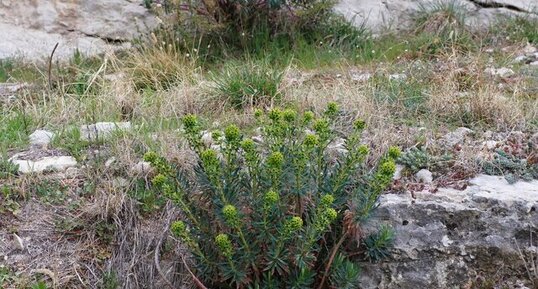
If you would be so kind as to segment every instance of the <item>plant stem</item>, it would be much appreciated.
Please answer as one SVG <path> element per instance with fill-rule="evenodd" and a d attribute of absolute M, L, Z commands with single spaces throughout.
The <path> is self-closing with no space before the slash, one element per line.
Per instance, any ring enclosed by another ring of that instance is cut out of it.
<path fill-rule="evenodd" d="M 340 247 L 345 240 L 349 232 L 345 231 L 343 235 L 341 237 L 338 242 L 333 248 L 331 253 L 327 264 L 318 289 L 322 289 L 329 272 L 331 266 L 334 260 L 334 258 Z"/>

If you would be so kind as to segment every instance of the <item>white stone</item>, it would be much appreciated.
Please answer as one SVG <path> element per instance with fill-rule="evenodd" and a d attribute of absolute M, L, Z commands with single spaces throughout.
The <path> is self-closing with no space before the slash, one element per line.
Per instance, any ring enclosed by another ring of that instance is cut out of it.
<path fill-rule="evenodd" d="M 538 61 L 534 61 L 529 64 L 529 65 L 534 66 L 538 66 Z"/>
<path fill-rule="evenodd" d="M 107 161 L 106 161 L 104 165 L 108 168 L 109 167 L 116 162 L 116 158 L 114 157 L 109 158 Z"/>
<path fill-rule="evenodd" d="M 506 78 L 514 75 L 515 73 L 512 69 L 504 67 L 496 69 L 494 68 L 486 68 L 484 71 L 484 72 L 493 76 L 498 76 L 502 78 Z"/>
<path fill-rule="evenodd" d="M 433 177 L 432 172 L 426 169 L 422 169 L 414 175 L 420 181 L 426 184 L 432 183 L 433 181 Z"/>
<path fill-rule="evenodd" d="M 456 144 L 463 143 L 467 135 L 472 133 L 474 132 L 470 129 L 465 127 L 461 127 L 445 135 L 441 138 L 441 143 L 444 147 L 448 147 L 450 148 L 456 145 Z"/>
<path fill-rule="evenodd" d="M 65 176 L 68 178 L 75 178 L 79 176 L 80 172 L 80 170 L 78 168 L 74 167 L 68 167 L 65 172 Z"/>
<path fill-rule="evenodd" d="M 214 144 L 214 141 L 212 136 L 212 132 L 206 131 L 202 131 L 202 135 L 201 139 L 203 144 L 207 147 L 209 147 Z"/>
<path fill-rule="evenodd" d="M 24 251 L 25 247 L 24 240 L 21 238 L 15 233 L 13 233 L 14 244 L 14 248 L 22 251 L 23 249 Z"/>
<path fill-rule="evenodd" d="M 497 142 L 497 141 L 490 140 L 483 142 L 484 147 L 489 150 L 492 150 L 496 148 L 498 143 Z"/>
<path fill-rule="evenodd" d="M 402 173 L 405 168 L 405 166 L 398 164 L 397 163 L 393 177 L 393 180 L 400 180 L 402 177 Z"/>
<path fill-rule="evenodd" d="M 527 56 L 523 55 L 521 55 L 517 57 L 514 60 L 515 63 L 522 63 L 526 61 L 528 59 Z"/>
<path fill-rule="evenodd" d="M 38 160 L 26 160 L 12 159 L 11 162 L 16 165 L 18 165 L 18 171 L 25 174 L 28 173 L 40 173 L 46 171 L 46 170 L 63 171 L 70 167 L 76 167 L 77 163 L 76 159 L 70 156 L 53 156 L 49 157 L 44 157 Z"/>
<path fill-rule="evenodd" d="M 405 74 L 392 74 L 390 75 L 389 76 L 389 80 L 403 80 L 407 79 L 407 75 Z"/>
<path fill-rule="evenodd" d="M 352 73 L 350 76 L 351 80 L 361 82 L 365 82 L 369 80 L 372 76 L 372 74 L 368 73 Z"/>
<path fill-rule="evenodd" d="M 51 132 L 46 130 L 36 130 L 29 136 L 29 140 L 31 145 L 40 146 L 47 146 L 51 142 L 54 137 L 54 133 Z"/>
<path fill-rule="evenodd" d="M 150 163 L 149 162 L 141 161 L 131 167 L 131 172 L 138 175 L 147 174 L 153 171 Z"/>
<path fill-rule="evenodd" d="M 526 54 L 532 54 L 536 52 L 537 52 L 537 48 L 530 44 L 528 44 L 523 48 L 523 52 Z"/>
<path fill-rule="evenodd" d="M 94 141 L 98 139 L 105 139 L 110 136 L 113 132 L 131 130 L 131 122 L 99 122 L 94 124 L 81 126 L 80 130 L 81 134 L 81 140 L 90 141 Z"/>

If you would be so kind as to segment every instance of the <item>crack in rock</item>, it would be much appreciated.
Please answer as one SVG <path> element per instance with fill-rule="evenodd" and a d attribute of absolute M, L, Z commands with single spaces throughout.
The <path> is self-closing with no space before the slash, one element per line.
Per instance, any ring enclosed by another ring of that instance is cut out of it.
<path fill-rule="evenodd" d="M 529 11 L 517 6 L 509 4 L 490 1 L 485 2 L 477 0 L 466 0 L 480 7 L 481 8 L 488 9 L 503 8 L 514 11 L 522 13 L 536 14 L 535 12 Z"/>

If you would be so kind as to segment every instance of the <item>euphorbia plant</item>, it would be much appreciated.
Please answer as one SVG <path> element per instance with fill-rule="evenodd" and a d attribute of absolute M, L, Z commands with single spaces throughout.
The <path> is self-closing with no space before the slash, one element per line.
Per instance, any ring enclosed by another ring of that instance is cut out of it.
<path fill-rule="evenodd" d="M 183 118 L 184 130 L 190 146 L 199 159 L 193 174 L 175 166 L 154 153 L 147 153 L 145 157 L 158 172 L 152 184 L 181 208 L 184 218 L 172 224 L 171 232 L 188 247 L 194 259 L 193 275 L 208 288 L 356 288 L 359 268 L 347 258 L 350 248 L 357 250 L 366 244 L 384 244 L 389 242 L 361 242 L 360 225 L 366 221 L 377 204 L 378 196 L 391 183 L 399 150 L 392 147 L 374 168 L 365 164 L 369 151 L 367 146 L 360 143 L 360 136 L 365 127 L 363 120 L 355 121 L 350 135 L 345 139 L 344 146 L 334 158 L 328 151 L 331 143 L 337 139 L 333 124 L 339 112 L 337 105 L 331 102 L 324 114 L 316 117 L 311 111 L 300 114 L 293 110 L 272 109 L 266 114 L 258 110 L 255 115 L 261 129 L 261 136 L 249 138 L 233 124 L 223 130 L 212 132 L 213 144 L 202 141 L 204 133 L 196 117 L 191 114 Z M 362 251 L 384 253 L 384 247 Z"/>

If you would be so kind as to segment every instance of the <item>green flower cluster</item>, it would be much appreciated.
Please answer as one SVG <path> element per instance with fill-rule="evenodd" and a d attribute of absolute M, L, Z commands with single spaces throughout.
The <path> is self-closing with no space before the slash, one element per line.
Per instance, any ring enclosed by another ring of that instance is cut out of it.
<path fill-rule="evenodd" d="M 215 243 L 216 245 L 219 249 L 221 254 L 226 257 L 229 258 L 232 256 L 233 252 L 233 247 L 228 235 L 221 233 L 215 237 Z"/>
<path fill-rule="evenodd" d="M 172 174 L 172 169 L 168 162 L 167 162 L 165 158 L 159 156 L 154 152 L 151 151 L 144 154 L 144 161 L 149 162 L 154 169 L 158 172 L 164 174 Z"/>
<path fill-rule="evenodd" d="M 270 207 L 274 205 L 278 202 L 280 198 L 278 193 L 272 190 L 269 190 L 264 196 L 264 204 L 268 207 Z"/>
<path fill-rule="evenodd" d="M 280 152 L 272 152 L 267 158 L 266 162 L 269 168 L 273 170 L 281 170 L 284 163 L 284 157 L 282 153 Z"/>
<path fill-rule="evenodd" d="M 225 128 L 224 135 L 227 142 L 232 144 L 236 144 L 240 141 L 241 137 L 241 134 L 239 128 L 235 125 L 230 125 Z"/>
<path fill-rule="evenodd" d="M 321 207 L 326 208 L 331 207 L 334 202 L 334 196 L 330 194 L 326 194 L 321 198 L 320 202 L 320 206 L 323 206 Z"/>
<path fill-rule="evenodd" d="M 222 213 L 224 218 L 226 222 L 230 227 L 234 228 L 238 228 L 240 225 L 240 220 L 238 212 L 235 206 L 231 205 L 227 205 L 223 207 Z"/>
<path fill-rule="evenodd" d="M 196 116 L 191 114 L 188 114 L 182 118 L 182 122 L 184 126 L 185 130 L 188 134 L 197 133 L 199 132 L 199 129 L 198 120 Z"/>
<path fill-rule="evenodd" d="M 333 117 L 337 115 L 339 111 L 339 108 L 337 103 L 333 102 L 329 102 L 326 109 L 325 114 L 330 117 Z"/>
<path fill-rule="evenodd" d="M 303 220 L 299 217 L 298 216 L 294 216 L 285 221 L 283 229 L 283 235 L 287 238 L 288 238 L 294 233 L 298 231 L 302 228 L 303 224 Z"/>
<path fill-rule="evenodd" d="M 331 223 L 335 221 L 338 215 L 336 210 L 333 208 L 328 207 L 330 208 L 326 208 L 320 212 L 320 213 L 316 218 L 315 224 L 314 225 L 317 231 L 320 232 L 327 230 L 327 229 Z"/>

